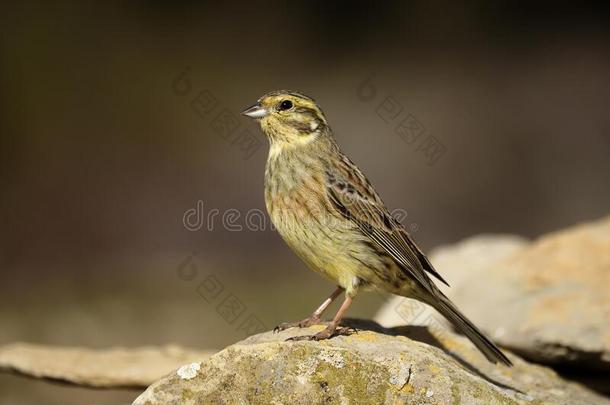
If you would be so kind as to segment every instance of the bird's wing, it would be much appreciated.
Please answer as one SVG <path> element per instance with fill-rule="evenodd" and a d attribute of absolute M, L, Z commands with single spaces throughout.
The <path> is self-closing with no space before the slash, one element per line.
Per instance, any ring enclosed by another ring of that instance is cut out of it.
<path fill-rule="evenodd" d="M 329 199 L 335 208 L 346 218 L 354 222 L 367 237 L 378 246 L 387 252 L 399 265 L 405 271 L 431 293 L 436 290 L 426 272 L 430 273 L 447 285 L 448 284 L 433 267 L 425 256 L 410 237 L 400 222 L 393 218 L 367 179 L 349 159 L 344 157 L 340 166 L 326 172 L 326 188 Z"/>

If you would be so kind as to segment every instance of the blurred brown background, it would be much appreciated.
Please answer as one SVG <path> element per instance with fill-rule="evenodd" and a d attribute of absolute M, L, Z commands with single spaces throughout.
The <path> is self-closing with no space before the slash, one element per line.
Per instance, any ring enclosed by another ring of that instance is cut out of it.
<path fill-rule="evenodd" d="M 333 2 L 249 2 L 220 5 L 205 1 L 84 3 L 71 1 L 42 4 L 23 2 L 2 5 L 0 47 L 0 181 L 0 343 L 17 341 L 98 347 L 174 343 L 201 348 L 221 348 L 246 336 L 241 321 L 254 318 L 269 329 L 281 321 L 301 319 L 327 295 L 333 286 L 306 269 L 271 229 L 248 230 L 244 215 L 250 210 L 264 211 L 262 187 L 267 145 L 255 125 L 237 114 L 267 91 L 284 88 L 301 91 L 315 98 L 323 107 L 342 147 L 367 174 L 389 206 L 407 211 L 403 221 L 425 249 L 480 233 L 514 233 L 530 237 L 607 214 L 610 204 L 610 53 L 608 11 L 547 1 L 523 8 L 508 1 L 457 3 L 420 1 L 375 3 Z M 138 392 L 107 392 L 44 384 L 14 376 L 0 375 L 0 403 L 128 403 Z M 212 121 L 223 110 L 262 143 L 247 159 L 241 143 L 225 139 Z M 418 143 L 410 144 L 394 133 L 397 124 L 407 115 L 417 120 L 419 140 L 434 139 L 443 151 L 433 164 Z M 192 231 L 183 225 L 184 213 L 196 207 L 201 200 L 204 217 L 218 209 L 214 223 Z M 351 316 L 372 316 L 384 298 L 370 293 L 359 298 Z M 202 117 L 190 102 L 203 90 L 217 101 L 212 112 Z M 403 110 L 387 123 L 377 108 L 385 102 Z M 232 222 L 245 228 L 232 232 L 221 220 L 233 208 L 242 214 Z M 205 301 L 199 285 L 212 279 L 219 296 Z M 172 84 L 185 70 L 191 87 L 184 96 Z M 237 303 L 239 316 L 235 319 L 222 310 L 224 299 Z M 369 78 L 376 92 L 372 100 L 362 98 L 362 85 Z"/>

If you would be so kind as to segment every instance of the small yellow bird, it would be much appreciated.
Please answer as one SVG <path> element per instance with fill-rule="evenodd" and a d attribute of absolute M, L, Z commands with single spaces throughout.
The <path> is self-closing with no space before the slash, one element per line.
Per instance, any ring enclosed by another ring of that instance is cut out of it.
<path fill-rule="evenodd" d="M 340 322 L 358 291 L 375 288 L 421 301 L 432 306 L 447 318 L 476 345 L 489 361 L 511 365 L 510 360 L 464 316 L 430 279 L 429 274 L 446 283 L 400 223 L 392 217 L 369 181 L 350 159 L 342 153 L 334 138 L 325 116 L 313 99 L 297 92 L 276 90 L 261 97 L 256 104 L 241 113 L 257 120 L 271 144 L 265 172 L 265 199 L 267 210 L 278 232 L 299 257 L 311 268 L 339 286 L 311 316 L 299 322 L 281 324 L 276 329 L 282 330 L 291 327 L 304 327 L 321 323 L 320 316 L 332 301 L 345 291 L 345 299 L 334 318 L 322 332 L 299 339 L 323 340 L 338 335 L 351 333 L 350 328 L 340 327 Z"/>

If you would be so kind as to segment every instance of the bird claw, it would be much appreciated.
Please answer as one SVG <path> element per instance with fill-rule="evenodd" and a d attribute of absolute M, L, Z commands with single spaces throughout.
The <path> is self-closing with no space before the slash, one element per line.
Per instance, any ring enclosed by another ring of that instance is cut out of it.
<path fill-rule="evenodd" d="M 273 333 L 277 333 L 284 330 L 295 327 L 301 328 L 308 327 L 313 325 L 322 324 L 326 323 L 321 321 L 318 317 L 309 317 L 297 322 L 285 322 L 278 325 L 273 329 Z"/>
<path fill-rule="evenodd" d="M 349 327 L 337 327 L 335 328 L 327 328 L 313 335 L 308 335 L 296 336 L 286 339 L 286 341 L 319 341 L 329 339 L 336 336 L 349 336 L 353 334 L 358 333 L 357 329 Z"/>
<path fill-rule="evenodd" d="M 298 322 L 284 322 L 286 323 L 282 323 L 276 326 L 273 330 L 274 333 L 279 333 L 279 332 L 293 327 L 297 327 L 298 326 Z"/>

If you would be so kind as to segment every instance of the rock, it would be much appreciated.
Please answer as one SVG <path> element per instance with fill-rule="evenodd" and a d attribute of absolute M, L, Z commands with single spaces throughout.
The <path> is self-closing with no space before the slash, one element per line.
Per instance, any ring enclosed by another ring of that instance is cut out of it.
<path fill-rule="evenodd" d="M 199 351 L 184 349 L 177 346 L 126 348 L 115 348 L 103 350 L 97 350 L 73 347 L 52 347 L 22 343 L 16 343 L 0 347 L 0 368 L 17 372 L 38 378 L 45 378 L 64 381 L 75 384 L 96 387 L 145 387 L 186 362 L 204 360 L 214 353 L 209 351 Z"/>
<path fill-rule="evenodd" d="M 547 235 L 525 247 L 508 239 L 473 238 L 454 246 L 434 250 L 431 259 L 441 274 L 447 278 L 452 287 L 442 289 L 476 324 L 489 333 L 494 340 L 531 360 L 583 369 L 610 371 L 610 295 L 607 290 L 610 283 L 610 217 L 599 221 L 582 225 Z M 401 305 L 404 299 L 398 297 L 381 310 L 376 319 L 384 323 L 400 321 Z M 509 249 L 497 248 L 503 244 Z"/>
<path fill-rule="evenodd" d="M 487 330 L 492 331 L 495 340 L 534 360 L 550 364 L 559 364 L 595 370 L 610 371 L 610 217 L 603 220 L 574 227 L 542 237 L 527 248 L 493 266 L 489 271 L 493 276 L 493 286 L 483 299 L 491 305 L 483 305 L 464 289 L 457 289 L 454 297 L 456 302 Z M 490 307 L 501 308 L 501 314 L 493 313 L 484 309 Z"/>
<path fill-rule="evenodd" d="M 464 338 L 446 330 L 437 341 L 425 327 L 409 327 L 385 329 L 371 322 L 356 324 L 347 324 L 361 328 L 358 333 L 319 342 L 307 341 L 285 342 L 287 337 L 318 332 L 324 326 L 316 326 L 305 329 L 294 328 L 276 334 L 268 332 L 253 336 L 227 348 L 200 363 L 187 364 L 152 385 L 134 401 L 133 405 L 250 404 L 317 404 L 326 403 L 349 404 L 563 404 L 610 404 L 609 400 L 599 396 L 576 384 L 563 381 L 552 369 L 528 363 L 514 355 L 508 354 L 515 366 L 511 368 L 492 365 Z"/>

